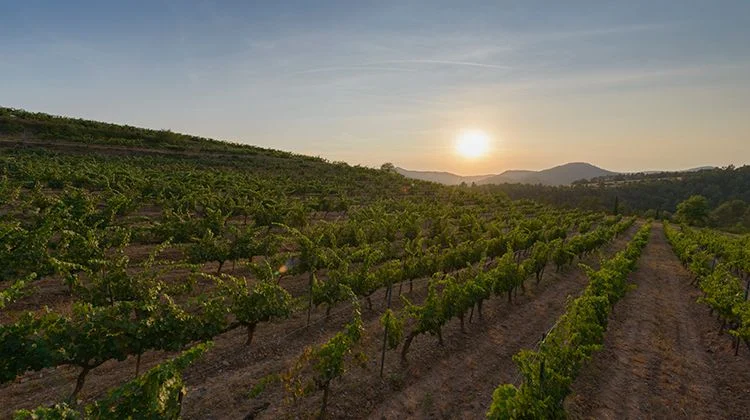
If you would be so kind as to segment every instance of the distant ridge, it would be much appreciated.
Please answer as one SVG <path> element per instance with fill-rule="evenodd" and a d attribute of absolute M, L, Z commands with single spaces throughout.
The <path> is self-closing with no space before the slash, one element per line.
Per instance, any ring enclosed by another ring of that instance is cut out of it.
<path fill-rule="evenodd" d="M 396 172 L 407 178 L 434 182 L 446 185 L 458 185 L 465 181 L 468 184 L 480 181 L 480 180 L 494 176 L 493 174 L 474 176 L 463 176 L 447 172 L 431 171 L 414 171 L 396 167 Z"/>
<path fill-rule="evenodd" d="M 673 171 L 658 170 L 642 171 L 632 172 L 635 174 L 639 173 L 646 174 L 672 173 L 677 173 L 684 172 L 686 173 L 697 172 L 705 170 L 712 170 L 718 168 L 715 166 L 702 166 L 683 170 Z"/>
<path fill-rule="evenodd" d="M 529 184 L 556 185 L 568 185 L 578 180 L 614 175 L 615 173 L 584 162 L 574 162 L 539 171 L 507 171 L 495 176 L 483 179 L 478 184 L 524 183 Z"/>
<path fill-rule="evenodd" d="M 523 170 L 509 170 L 497 175 L 461 176 L 447 172 L 427 171 L 413 171 L 400 168 L 396 168 L 397 172 L 408 178 L 430 181 L 448 185 L 458 185 L 464 182 L 468 184 L 475 183 L 479 185 L 488 184 L 517 183 L 552 185 L 568 185 L 577 180 L 614 175 L 616 172 L 608 171 L 590 164 L 581 162 L 574 162 L 539 171 Z"/>

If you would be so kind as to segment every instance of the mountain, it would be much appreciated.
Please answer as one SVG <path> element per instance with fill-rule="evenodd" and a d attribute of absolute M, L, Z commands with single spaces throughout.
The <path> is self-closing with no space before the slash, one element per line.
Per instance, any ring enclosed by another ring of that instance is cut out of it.
<path fill-rule="evenodd" d="M 604 176 L 615 175 L 615 172 L 608 171 L 587 163 L 579 162 L 574 162 L 539 171 L 507 171 L 495 176 L 483 179 L 477 183 L 482 184 L 521 183 L 531 184 L 554 185 L 568 185 L 575 181 L 582 179 L 587 179 Z"/>
<path fill-rule="evenodd" d="M 480 181 L 480 184 L 495 183 L 523 183 L 527 180 L 533 177 L 537 172 L 529 170 L 508 170 L 498 175 L 494 175 L 490 177 L 487 177 Z M 488 181 L 492 179 L 496 179 L 501 180 L 498 182 Z"/>
<path fill-rule="evenodd" d="M 700 166 L 702 167 L 698 167 L 690 169 L 685 170 L 684 172 L 696 172 L 706 170 L 712 170 L 717 168 L 714 166 Z"/>
<path fill-rule="evenodd" d="M 446 185 L 458 185 L 465 181 L 468 184 L 482 180 L 482 179 L 492 177 L 492 174 L 475 176 L 463 176 L 447 172 L 431 171 L 414 171 L 396 167 L 395 171 L 407 178 L 434 182 Z"/>
<path fill-rule="evenodd" d="M 480 185 L 489 184 L 518 183 L 552 185 L 567 185 L 579 179 L 588 179 L 603 176 L 615 175 L 616 173 L 602 169 L 590 164 L 577 162 L 562 165 L 540 171 L 522 170 L 509 170 L 497 175 L 463 176 L 447 172 L 423 171 L 413 171 L 400 168 L 395 168 L 398 173 L 408 178 L 430 181 L 448 185 L 458 185 L 464 182 L 468 184 L 475 183 Z"/>

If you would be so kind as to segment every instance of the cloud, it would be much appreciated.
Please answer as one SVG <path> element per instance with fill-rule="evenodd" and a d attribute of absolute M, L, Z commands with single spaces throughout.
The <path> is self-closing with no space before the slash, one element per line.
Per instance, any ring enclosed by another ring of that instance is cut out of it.
<path fill-rule="evenodd" d="M 641 24 L 621 25 L 609 27 L 590 28 L 574 30 L 542 32 L 525 35 L 521 35 L 519 41 L 522 43 L 531 43 L 551 41 L 585 38 L 597 37 L 601 36 L 651 32 L 672 29 L 679 26 L 677 23 L 669 22 L 663 23 Z"/>
<path fill-rule="evenodd" d="M 592 87 L 608 87 L 624 85 L 639 82 L 649 82 L 669 80 L 675 81 L 682 77 L 698 77 L 713 73 L 737 70 L 748 67 L 748 63 L 717 63 L 713 64 L 690 65 L 649 69 L 615 69 L 607 71 L 582 73 L 577 73 L 562 77 L 554 78 L 544 77 L 537 80 L 525 81 L 518 83 L 510 83 L 505 86 L 513 88 L 578 89 Z"/>
<path fill-rule="evenodd" d="M 323 73 L 329 72 L 352 71 L 371 71 L 394 72 L 416 72 L 416 69 L 396 67 L 382 67 L 367 65 L 350 65 L 346 66 L 336 66 L 313 68 L 294 72 L 291 74 L 300 74 Z"/>
<path fill-rule="evenodd" d="M 427 59 L 403 59 L 401 60 L 391 60 L 381 61 L 373 64 L 432 64 L 454 66 L 460 66 L 475 67 L 507 70 L 513 68 L 510 66 L 477 62 L 445 60 Z"/>

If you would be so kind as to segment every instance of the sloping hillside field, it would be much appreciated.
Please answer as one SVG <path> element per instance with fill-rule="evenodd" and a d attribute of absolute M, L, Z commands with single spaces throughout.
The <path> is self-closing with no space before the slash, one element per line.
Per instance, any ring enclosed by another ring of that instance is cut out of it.
<path fill-rule="evenodd" d="M 282 152 L 157 131 L 2 109 L 0 118 L 0 418 L 377 418 L 550 418 L 567 416 L 587 418 L 740 418 L 750 416 L 750 349 L 750 311 L 744 297 L 748 260 L 747 239 L 626 216 L 547 206 L 478 188 L 452 187 L 408 179 L 388 169 L 376 170 Z"/>

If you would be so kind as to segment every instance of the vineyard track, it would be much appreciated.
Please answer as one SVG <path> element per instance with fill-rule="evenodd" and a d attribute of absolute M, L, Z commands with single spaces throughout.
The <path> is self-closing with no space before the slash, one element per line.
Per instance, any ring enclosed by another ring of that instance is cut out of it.
<path fill-rule="evenodd" d="M 609 322 L 603 348 L 583 370 L 573 386 L 573 392 L 566 402 L 566 409 L 572 418 L 616 419 L 623 418 L 692 418 L 733 419 L 750 418 L 750 355 L 744 345 L 738 357 L 734 356 L 731 338 L 726 332 L 719 334 L 720 323 L 709 314 L 708 307 L 695 301 L 701 294 L 691 282 L 691 274 L 683 268 L 667 242 L 661 224 L 655 224 L 650 240 L 631 279 L 635 286 L 615 307 Z"/>
<path fill-rule="evenodd" d="M 215 346 L 201 359 L 184 372 L 188 390 L 183 405 L 183 417 L 190 419 L 242 418 L 264 403 L 264 397 L 274 402 L 259 418 L 271 418 L 286 415 L 289 410 L 316 410 L 319 395 L 312 396 L 294 408 L 283 404 L 281 392 L 269 392 L 254 401 L 248 398 L 249 389 L 262 377 L 283 371 L 310 345 L 325 342 L 351 319 L 351 304 L 342 303 L 335 306 L 330 317 L 324 320 L 325 307 L 313 310 L 313 325 L 305 330 L 306 311 L 297 311 L 291 319 L 259 325 L 251 347 L 244 347 L 245 331 L 240 328 L 214 337 Z M 585 278 L 578 268 L 568 269 L 567 273 L 554 273 L 554 266 L 551 262 L 538 288 L 531 286 L 528 296 L 520 296 L 513 305 L 507 305 L 503 296 L 484 303 L 485 324 L 467 324 L 468 335 L 461 335 L 457 321 L 450 322 L 444 329 L 445 348 L 438 348 L 432 336 L 421 336 L 414 340 L 410 353 L 411 364 L 408 372 L 402 375 L 406 385 L 421 379 L 420 366 L 434 364 L 458 348 L 469 349 L 466 343 L 482 342 L 494 328 L 504 332 L 503 325 L 492 327 L 489 323 L 508 317 L 513 323 L 524 324 L 522 312 L 531 306 L 533 312 L 545 310 L 547 304 L 560 306 L 547 326 L 540 324 L 532 336 L 522 338 L 532 344 L 562 311 L 566 296 L 572 291 L 577 293 L 585 284 Z M 377 403 L 398 395 L 389 382 L 380 380 L 378 374 L 382 330 L 378 319 L 385 309 L 384 298 L 385 289 L 381 288 L 372 295 L 373 311 L 368 310 L 366 302 L 362 302 L 366 332 L 362 342 L 369 360 L 365 370 L 353 367 L 351 373 L 334 382 L 330 408 L 332 416 L 359 418 L 367 416 Z M 0 418 L 11 416 L 14 410 L 50 404 L 67 399 L 80 369 L 69 366 L 60 366 L 26 374 L 13 382 L 0 387 Z M 78 398 L 87 402 L 103 397 L 108 390 L 134 377 L 136 359 L 132 356 L 121 362 L 111 360 L 91 371 Z M 282 284 L 294 295 L 302 295 L 307 288 L 307 274 L 282 278 Z M 410 294 L 407 280 L 403 286 L 404 294 L 414 302 L 422 302 L 427 294 L 427 279 L 414 280 L 414 290 Z M 141 372 L 157 365 L 173 354 L 150 350 L 141 357 Z M 376 394 L 371 401 L 345 391 L 349 381 L 363 384 L 353 386 L 371 386 Z M 604 247 L 605 256 L 621 249 L 637 229 L 637 223 L 618 239 Z M 388 351 L 385 378 L 397 376 L 402 370 L 398 362 L 398 351 Z M 493 378 L 486 384 L 480 412 L 489 404 L 492 389 L 498 382 Z M 400 299 L 394 295 L 394 310 L 402 307 Z M 214 272 L 215 263 L 207 263 L 203 268 Z M 537 304 L 542 296 L 553 303 Z M 592 256 L 583 260 L 593 264 L 597 257 Z M 59 294 L 57 289 L 52 295 L 44 294 L 48 299 Z M 507 356 L 508 361 L 517 348 Z"/>

